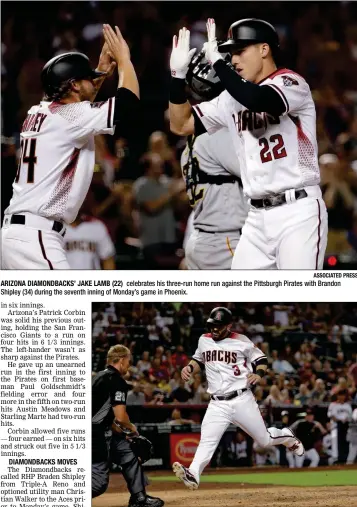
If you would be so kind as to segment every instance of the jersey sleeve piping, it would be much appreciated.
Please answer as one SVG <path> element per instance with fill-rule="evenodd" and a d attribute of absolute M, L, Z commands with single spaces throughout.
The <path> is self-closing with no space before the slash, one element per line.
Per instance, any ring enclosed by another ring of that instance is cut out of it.
<path fill-rule="evenodd" d="M 264 355 L 260 356 L 251 362 L 254 363 L 255 363 L 260 360 L 264 358 L 266 359 L 268 358 Z"/>
<path fill-rule="evenodd" d="M 114 98 L 113 97 L 109 99 L 108 100 L 108 109 L 107 124 L 107 128 L 112 128 L 114 124 L 114 111 L 113 102 Z"/>
<path fill-rule="evenodd" d="M 199 117 L 203 117 L 204 115 L 198 105 L 194 105 L 193 108 L 196 112 Z"/>

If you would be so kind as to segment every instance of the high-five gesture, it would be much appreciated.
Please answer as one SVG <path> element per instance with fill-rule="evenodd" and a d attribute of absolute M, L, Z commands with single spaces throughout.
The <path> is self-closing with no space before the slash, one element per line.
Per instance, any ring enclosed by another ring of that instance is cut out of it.
<path fill-rule="evenodd" d="M 111 55 L 109 51 L 108 44 L 105 42 L 102 49 L 99 59 L 97 70 L 102 72 L 106 72 L 106 77 L 110 77 L 113 73 L 116 66 L 116 62 L 112 60 Z"/>
<path fill-rule="evenodd" d="M 139 85 L 135 70 L 131 61 L 129 46 L 123 37 L 118 26 L 115 26 L 115 32 L 109 24 L 103 24 L 103 33 L 106 45 L 107 45 L 109 55 L 117 64 L 119 79 L 118 88 L 125 88 L 134 93 L 139 98 L 140 95 L 139 90 Z"/>
<path fill-rule="evenodd" d="M 171 76 L 178 78 L 185 79 L 188 69 L 189 64 L 193 56 L 196 51 L 196 47 L 190 50 L 190 31 L 185 28 L 180 29 L 178 39 L 176 35 L 173 38 L 173 46 L 170 61 Z"/>
<path fill-rule="evenodd" d="M 208 18 L 206 25 L 207 31 L 208 42 L 205 43 L 203 48 L 205 52 L 206 58 L 212 66 L 218 59 L 223 59 L 222 55 L 218 51 L 216 35 L 216 26 L 214 18 Z"/>
<path fill-rule="evenodd" d="M 130 61 L 130 52 L 129 47 L 122 35 L 118 27 L 115 25 L 115 32 L 110 25 L 104 23 L 103 28 L 103 35 L 109 51 L 115 61 L 117 62 L 118 68 Z"/>

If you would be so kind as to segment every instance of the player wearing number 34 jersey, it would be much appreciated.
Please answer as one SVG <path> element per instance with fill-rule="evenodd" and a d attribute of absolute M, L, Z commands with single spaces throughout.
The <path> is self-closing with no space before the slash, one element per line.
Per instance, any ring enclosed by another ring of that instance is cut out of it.
<path fill-rule="evenodd" d="M 273 427 L 267 429 L 250 387 L 257 384 L 265 374 L 267 367 L 267 357 L 245 336 L 231 331 L 232 323 L 232 313 L 224 306 L 213 309 L 207 322 L 209 333 L 202 335 L 199 340 L 197 349 L 190 362 L 182 371 L 181 375 L 184 380 L 188 380 L 192 374 L 201 368 L 205 369 L 208 385 L 207 392 L 212 396 L 201 426 L 201 435 L 200 442 L 191 465 L 187 468 L 177 462 L 173 464 L 173 470 L 177 477 L 190 489 L 197 489 L 202 471 L 211 459 L 224 433 L 230 424 L 238 426 L 251 436 L 261 447 L 276 445 L 284 445 L 297 455 L 302 456 L 304 452 L 304 447 L 289 428 L 278 429 Z"/>
<path fill-rule="evenodd" d="M 232 269 L 322 269 L 327 240 L 327 212 L 319 187 L 320 177 L 317 156 L 316 125 L 316 113 L 309 86 L 302 77 L 289 69 L 277 67 L 276 62 L 279 52 L 278 36 L 273 26 L 263 20 L 245 19 L 232 23 L 226 43 L 217 44 L 214 19 L 209 19 L 207 23 L 208 42 L 204 44 L 206 57 L 214 69 L 225 89 L 217 98 L 191 107 L 185 97 L 183 77 L 190 57 L 189 42 L 189 33 L 185 28 L 180 31 L 179 40 L 175 39 L 171 59 L 172 76 L 170 102 L 170 120 L 171 130 L 179 135 L 200 134 L 207 132 L 211 135 L 224 128 L 228 128 L 236 156 L 239 160 L 244 193 L 250 198 L 250 208 L 232 263 Z M 231 63 L 227 62 L 222 55 L 229 52 L 231 56 Z"/>
<path fill-rule="evenodd" d="M 21 156 L 13 187 L 13 195 L 5 214 L 2 232 L 2 269 L 69 269 L 63 241 L 67 225 L 74 221 L 87 193 L 92 178 L 95 158 L 94 136 L 101 134 L 113 134 L 115 125 L 118 121 L 129 122 L 139 102 L 139 89 L 136 75 L 130 60 L 130 52 L 118 29 L 114 30 L 107 25 L 103 25 L 105 41 L 97 70 L 92 70 L 87 56 L 80 53 L 67 53 L 54 57 L 44 66 L 41 77 L 45 94 L 43 101 L 29 110 L 21 130 Z M 114 71 L 115 64 L 111 59 L 114 58 L 121 76 L 116 95 L 105 102 L 93 102 L 103 80 Z"/>

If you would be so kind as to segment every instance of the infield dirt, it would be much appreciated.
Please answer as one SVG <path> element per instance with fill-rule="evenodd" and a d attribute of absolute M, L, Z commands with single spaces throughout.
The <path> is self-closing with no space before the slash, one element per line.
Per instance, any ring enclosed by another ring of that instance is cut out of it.
<path fill-rule="evenodd" d="M 164 499 L 166 507 L 260 507 L 265 504 L 271 507 L 357 507 L 357 486 L 304 487 L 247 484 L 217 483 L 202 483 L 197 491 L 192 492 L 186 489 L 182 483 L 154 481 L 148 488 L 147 493 Z M 120 474 L 112 474 L 109 487 L 105 494 L 93 500 L 92 507 L 124 507 L 128 505 L 129 496 L 123 479 Z M 159 475 L 158 471 L 149 475 Z M 242 483 L 245 478 L 242 474 Z"/>

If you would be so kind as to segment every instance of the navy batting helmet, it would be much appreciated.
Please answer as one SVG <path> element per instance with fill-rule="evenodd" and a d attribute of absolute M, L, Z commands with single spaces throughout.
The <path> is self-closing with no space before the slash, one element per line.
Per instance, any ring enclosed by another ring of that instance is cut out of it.
<path fill-rule="evenodd" d="M 89 59 L 84 53 L 71 52 L 58 55 L 48 61 L 45 65 L 42 71 L 41 76 L 44 91 L 49 96 L 57 91 L 65 81 L 87 79 L 94 79 L 104 75 L 107 73 L 93 70 L 90 65 Z"/>
<path fill-rule="evenodd" d="M 197 99 L 206 100 L 211 100 L 220 94 L 224 89 L 218 76 L 213 68 L 206 59 L 205 53 L 202 49 L 199 53 L 194 56 L 190 63 L 186 77 L 186 82 L 196 97 Z M 226 58 L 230 61 L 230 55 L 226 54 Z"/>
<path fill-rule="evenodd" d="M 224 53 L 230 52 L 237 49 L 242 49 L 249 45 L 259 43 L 268 43 L 273 53 L 279 48 L 279 37 L 274 27 L 269 23 L 263 20 L 254 18 L 248 18 L 237 21 L 230 26 L 228 33 L 227 41 L 219 45 L 218 48 L 219 52 Z"/>
<path fill-rule="evenodd" d="M 230 310 L 224 307 L 217 307 L 212 310 L 208 319 L 207 320 L 207 326 L 211 334 L 213 339 L 217 341 L 223 339 L 230 333 L 230 329 L 233 319 L 232 312 L 231 314 Z"/>

